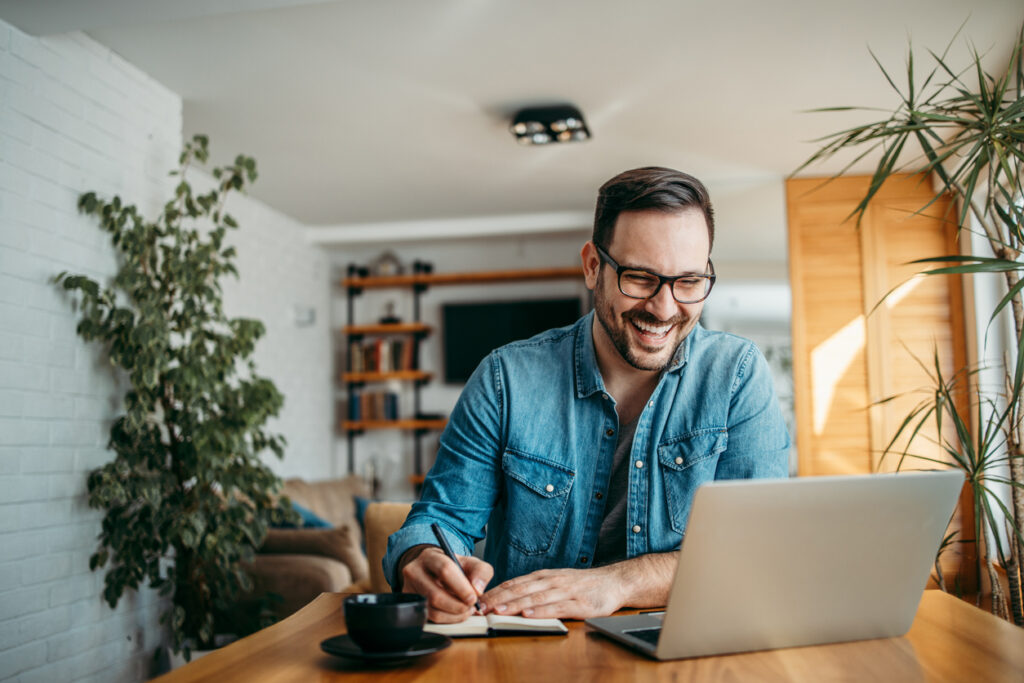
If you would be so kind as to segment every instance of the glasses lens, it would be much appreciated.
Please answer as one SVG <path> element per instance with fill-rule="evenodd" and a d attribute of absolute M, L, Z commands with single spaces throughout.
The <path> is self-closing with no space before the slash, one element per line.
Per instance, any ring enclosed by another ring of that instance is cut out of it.
<path fill-rule="evenodd" d="M 707 295 L 712 281 L 708 278 L 698 277 L 692 278 L 683 278 L 676 280 L 673 284 L 673 295 L 676 300 L 682 302 L 693 302 L 701 300 Z"/>
<path fill-rule="evenodd" d="M 635 270 L 624 270 L 620 273 L 619 280 L 620 291 L 627 296 L 637 298 L 647 298 L 653 294 L 658 287 L 659 283 L 659 279 L 643 271 Z"/>

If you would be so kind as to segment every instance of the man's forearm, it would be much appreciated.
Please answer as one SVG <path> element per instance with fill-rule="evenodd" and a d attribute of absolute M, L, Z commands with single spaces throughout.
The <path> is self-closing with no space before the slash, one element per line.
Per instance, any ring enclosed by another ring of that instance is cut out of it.
<path fill-rule="evenodd" d="M 662 606 L 667 604 L 678 561 L 678 552 L 647 554 L 609 565 L 606 568 L 615 572 L 619 579 L 622 593 L 622 607 L 632 607 L 636 608 Z"/>

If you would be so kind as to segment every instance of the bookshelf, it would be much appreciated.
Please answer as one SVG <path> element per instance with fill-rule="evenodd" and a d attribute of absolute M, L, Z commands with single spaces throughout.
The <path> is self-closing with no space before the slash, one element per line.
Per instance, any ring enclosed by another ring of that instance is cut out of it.
<path fill-rule="evenodd" d="M 432 373 L 422 371 L 409 369 L 411 370 L 404 370 L 384 372 L 375 371 L 367 372 L 344 372 L 341 379 L 345 383 L 355 383 L 359 384 L 368 383 L 378 383 L 390 380 L 421 382 L 426 382 L 431 380 L 433 376 Z"/>
<path fill-rule="evenodd" d="M 351 410 L 339 426 L 347 439 L 348 470 L 353 473 L 356 438 L 365 431 L 391 429 L 409 431 L 414 437 L 414 473 L 409 479 L 415 485 L 421 484 L 424 476 L 421 438 L 428 433 L 443 430 L 447 423 L 446 418 L 422 415 L 419 390 L 433 379 L 433 373 L 420 368 L 419 343 L 432 332 L 430 326 L 420 321 L 420 297 L 428 288 L 438 286 L 567 279 L 580 280 L 584 274 L 581 267 L 548 268 L 452 273 L 417 273 L 389 276 L 346 277 L 340 282 L 347 295 L 347 324 L 341 329 L 347 341 L 346 354 L 346 367 L 340 378 L 347 391 L 350 409 L 368 387 L 400 384 L 411 389 L 414 399 L 414 415 L 398 416 L 393 413 L 366 415 L 362 409 L 357 417 Z M 413 298 L 413 322 L 355 324 L 354 301 L 368 289 L 407 289 Z M 402 348 L 401 353 L 380 351 L 385 348 L 394 349 L 396 345 Z M 390 360 L 381 365 L 383 353 L 391 353 Z M 362 360 L 353 364 L 353 358 L 362 353 Z"/>
<path fill-rule="evenodd" d="M 368 289 L 375 288 L 412 288 L 445 285 L 497 283 L 503 282 L 562 279 L 580 279 L 583 275 L 582 267 L 559 267 L 553 268 L 510 270 L 455 273 L 417 273 L 405 275 L 387 276 L 352 277 L 343 279 L 343 286 L 347 288 Z"/>

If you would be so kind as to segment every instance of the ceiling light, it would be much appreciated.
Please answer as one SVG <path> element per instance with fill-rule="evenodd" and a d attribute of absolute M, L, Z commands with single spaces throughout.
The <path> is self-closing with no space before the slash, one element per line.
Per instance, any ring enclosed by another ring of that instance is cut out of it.
<path fill-rule="evenodd" d="M 580 111 L 572 105 L 555 105 L 551 106 L 525 108 L 516 113 L 509 128 L 520 144 L 542 145 L 557 142 L 583 141 L 591 136 Z"/>

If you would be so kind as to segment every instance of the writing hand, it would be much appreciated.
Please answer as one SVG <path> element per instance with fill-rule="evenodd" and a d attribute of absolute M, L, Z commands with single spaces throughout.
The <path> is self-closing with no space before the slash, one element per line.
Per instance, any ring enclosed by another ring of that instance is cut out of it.
<path fill-rule="evenodd" d="M 541 570 L 504 582 L 481 596 L 487 612 L 538 618 L 562 618 L 583 619 L 596 616 L 607 616 L 624 605 L 624 597 L 621 591 L 623 580 L 615 564 L 600 568 L 579 570 L 570 569 Z"/>
<path fill-rule="evenodd" d="M 401 571 L 403 582 L 402 591 L 422 594 L 427 598 L 428 610 L 428 619 L 436 623 L 454 623 L 462 621 L 472 614 L 475 609 L 474 605 L 493 576 L 493 567 L 480 559 L 469 556 L 457 556 L 462 571 L 436 546 L 423 546 L 414 557 L 403 564 Z"/>

